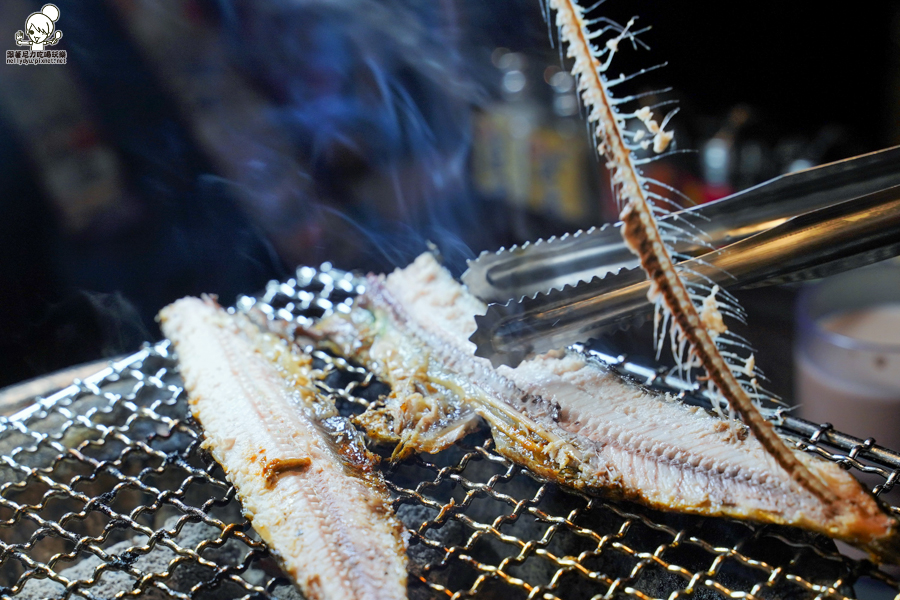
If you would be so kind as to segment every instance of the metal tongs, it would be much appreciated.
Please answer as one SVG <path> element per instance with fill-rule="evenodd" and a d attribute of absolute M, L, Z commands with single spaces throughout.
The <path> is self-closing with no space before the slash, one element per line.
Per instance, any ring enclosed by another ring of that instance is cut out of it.
<path fill-rule="evenodd" d="M 900 255 L 900 146 L 892 148 L 779 177 L 723 199 L 674 213 L 660 220 L 663 232 L 675 225 L 685 233 L 675 245 L 681 271 L 688 281 L 712 283 L 731 290 L 819 278 Z M 528 356 L 595 338 L 611 328 L 618 328 L 650 313 L 653 307 L 647 300 L 649 285 L 637 259 L 623 243 L 617 223 L 586 231 L 482 255 L 471 263 L 461 279 L 472 293 L 490 304 L 485 315 L 476 318 L 477 330 L 470 338 L 477 346 L 476 354 L 490 359 L 493 364 L 515 366 Z"/>

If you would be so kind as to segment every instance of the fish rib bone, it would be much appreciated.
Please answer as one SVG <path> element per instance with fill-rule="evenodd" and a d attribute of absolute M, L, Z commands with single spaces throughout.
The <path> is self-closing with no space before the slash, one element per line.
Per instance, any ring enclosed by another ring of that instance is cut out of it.
<path fill-rule="evenodd" d="M 639 257 L 642 267 L 654 283 L 652 293 L 661 295 L 681 337 L 689 342 L 692 352 L 722 395 L 783 469 L 800 484 L 825 502 L 836 502 L 835 494 L 800 462 L 761 414 L 720 353 L 709 330 L 705 327 L 684 283 L 679 276 L 660 233 L 631 154 L 626 146 L 620 125 L 622 118 L 614 112 L 601 74 L 607 69 L 618 47 L 618 42 L 628 36 L 628 26 L 605 47 L 608 52 L 606 63 L 601 63 L 598 57 L 603 54 L 594 45 L 580 5 L 574 0 L 549 0 L 550 7 L 556 11 L 560 37 L 568 46 L 567 55 L 575 60 L 571 70 L 578 81 L 582 100 L 589 111 L 589 120 L 594 123 L 598 151 L 605 157 L 612 181 L 622 203 L 623 238 L 630 249 Z M 641 109 L 635 116 L 645 123 L 656 137 L 665 133 L 650 119 L 649 110 Z M 667 147 L 669 137 L 667 133 L 662 142 L 654 142 L 654 149 Z M 655 296 L 648 299 L 655 302 Z"/>

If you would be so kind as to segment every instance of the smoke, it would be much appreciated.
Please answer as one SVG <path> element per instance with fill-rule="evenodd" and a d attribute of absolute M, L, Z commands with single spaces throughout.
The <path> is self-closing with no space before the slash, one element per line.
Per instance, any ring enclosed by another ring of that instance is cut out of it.
<path fill-rule="evenodd" d="M 142 323 L 138 309 L 119 292 L 109 294 L 82 290 L 71 294 L 52 306 L 41 320 L 31 325 L 25 359 L 34 372 L 42 373 L 104 357 L 113 357 L 137 350 L 145 340 L 150 339 L 149 333 Z"/>
<path fill-rule="evenodd" d="M 67 139 L 60 131 L 81 131 L 116 157 L 122 192 L 110 202 L 111 210 L 130 201 L 136 208 L 130 220 L 86 228 L 80 237 L 64 232 L 52 197 L 42 191 L 43 165 L 30 174 L 20 165 L 0 173 L 2 188 L 15 193 L 24 177 L 36 180 L 27 194 L 11 193 L 4 214 L 16 225 L 3 242 L 7 254 L 29 258 L 2 276 L 17 307 L 0 320 L 8 362 L 0 376 L 3 383 L 104 355 L 126 352 L 159 335 L 152 318 L 163 305 L 186 294 L 217 293 L 226 305 L 239 293 L 255 293 L 269 278 L 289 276 L 293 266 L 328 261 L 345 268 L 384 271 L 406 263 L 434 242 L 457 273 L 474 251 L 494 245 L 490 224 L 501 218 L 486 211 L 471 190 L 468 172 L 473 108 L 485 100 L 471 54 L 490 50 L 466 38 L 491 9 L 471 0 L 264 0 L 200 0 L 188 3 L 116 0 L 99 4 L 58 0 L 69 59 L 65 69 L 52 70 L 73 88 L 59 107 L 68 120 L 47 119 L 29 129 L 2 134 L 6 116 L 0 116 L 0 149 L 14 157 L 27 156 L 27 140 Z M 53 102 L 14 103 L 23 114 Z M 63 155 L 82 151 L 66 141 Z"/>
<path fill-rule="evenodd" d="M 425 249 L 429 240 L 437 244 L 450 265 L 458 267 L 473 254 L 471 248 L 490 244 L 484 231 L 472 226 L 482 209 L 470 189 L 468 173 L 472 110 L 483 98 L 459 49 L 453 4 L 407 0 L 376 2 L 368 0 L 295 1 L 275 0 L 264 3 L 237 0 L 219 5 L 231 61 L 248 80 L 270 100 L 266 116 L 288 140 L 311 184 L 295 218 L 315 223 L 321 233 L 314 248 L 308 248 L 307 261 L 328 260 L 348 267 L 385 269 L 404 264 Z"/>

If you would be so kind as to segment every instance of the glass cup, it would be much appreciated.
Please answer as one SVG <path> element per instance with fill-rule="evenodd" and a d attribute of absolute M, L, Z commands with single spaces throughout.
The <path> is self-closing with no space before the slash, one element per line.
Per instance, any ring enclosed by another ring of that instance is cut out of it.
<path fill-rule="evenodd" d="M 879 445 L 900 451 L 900 267 L 890 264 L 881 264 L 830 277 L 804 290 L 798 299 L 796 311 L 797 334 L 794 351 L 795 363 L 795 396 L 800 416 L 816 423 L 832 423 L 836 429 L 863 439 L 873 437 Z"/>

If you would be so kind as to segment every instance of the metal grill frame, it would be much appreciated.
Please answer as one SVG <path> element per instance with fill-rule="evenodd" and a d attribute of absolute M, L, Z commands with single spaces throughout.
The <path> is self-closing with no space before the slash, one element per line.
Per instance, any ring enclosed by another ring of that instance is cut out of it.
<path fill-rule="evenodd" d="M 208 597 L 274 598 L 291 596 L 289 582 L 277 572 L 272 556 L 239 513 L 234 490 L 216 464 L 200 449 L 201 431 L 187 413 L 186 397 L 167 341 L 147 347 L 9 417 L 0 417 L 0 444 L 19 438 L 20 444 L 0 456 L 0 587 L 0 598 L 24 598 L 44 580 L 55 582 L 60 597 L 97 598 L 105 578 L 118 577 L 128 580 L 115 597 L 203 598 Z M 727 543 L 703 535 L 703 525 L 727 519 L 674 518 L 630 504 L 613 502 L 568 490 L 537 478 L 494 452 L 490 436 L 483 431 L 444 453 L 383 466 L 396 508 L 411 535 L 411 597 L 654 598 L 686 596 L 744 598 L 782 597 L 845 598 L 855 580 L 864 576 L 900 593 L 900 580 L 864 560 L 851 559 L 792 529 L 730 522 L 737 534 Z M 303 266 L 292 280 L 270 283 L 262 297 L 239 299 L 236 310 L 260 309 L 273 319 L 313 319 L 334 310 L 347 311 L 364 280 L 325 264 L 319 270 Z M 778 427 L 802 448 L 850 469 L 882 478 L 874 493 L 887 493 L 900 477 L 900 454 L 781 412 Z M 317 386 L 346 410 L 362 410 L 373 398 L 375 379 L 370 371 L 309 347 L 319 369 Z M 701 402 L 691 386 L 624 358 L 596 355 L 639 383 Z M 778 562 L 759 556 L 757 544 L 777 545 L 787 558 Z M 827 565 L 836 575 L 826 579 L 803 572 L 809 564 Z M 736 570 L 752 575 L 752 584 L 734 586 L 724 575 Z M 89 574 L 79 577 L 62 575 L 88 558 L 95 565 Z M 159 570 L 144 569 L 141 562 L 161 553 L 168 559 Z M 662 577 L 673 583 L 669 592 L 655 594 L 648 582 Z M 687 550 L 702 558 L 691 568 L 678 559 Z M 178 573 L 186 568 L 203 574 L 195 581 L 184 582 Z M 164 487 L 153 482 L 177 474 L 181 484 Z M 201 527 L 206 537 L 189 542 L 185 532 Z M 62 547 L 54 554 L 42 547 L 48 539 Z M 234 549 L 227 564 L 219 564 L 225 546 Z M 38 500 L 22 500 L 35 490 L 45 490 Z M 536 564 L 543 576 L 529 575 L 528 566 Z M 66 474 L 69 463 L 85 472 Z M 166 515 L 164 525 L 147 524 Z M 561 552 L 577 545 L 578 553 Z M 208 493 L 197 499 L 197 488 Z"/>

